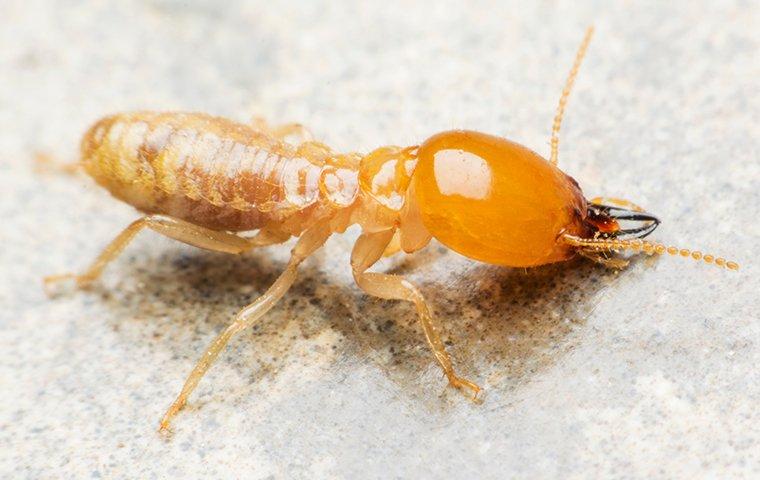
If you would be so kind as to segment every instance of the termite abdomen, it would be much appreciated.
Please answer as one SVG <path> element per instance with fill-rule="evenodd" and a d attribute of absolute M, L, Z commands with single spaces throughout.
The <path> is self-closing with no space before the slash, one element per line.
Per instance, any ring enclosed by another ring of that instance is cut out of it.
<path fill-rule="evenodd" d="M 225 119 L 195 113 L 169 114 L 138 112 L 107 117 L 95 124 L 86 134 L 82 143 L 82 161 L 86 171 L 115 196 L 146 212 L 167 214 L 208 227 L 233 231 L 256 229 L 271 221 L 281 221 L 292 215 L 305 215 L 319 201 L 322 166 L 304 156 L 299 156 L 293 147 L 254 129 Z"/>

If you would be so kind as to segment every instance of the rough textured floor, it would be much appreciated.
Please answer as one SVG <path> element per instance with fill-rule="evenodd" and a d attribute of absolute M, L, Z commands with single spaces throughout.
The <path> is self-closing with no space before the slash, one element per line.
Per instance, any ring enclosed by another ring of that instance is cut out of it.
<path fill-rule="evenodd" d="M 759 10 L 755 2 L 532 2 L 288 2 L 144 1 L 126 2 L 3 0 L 0 27 L 0 478 L 654 478 L 757 478 L 760 474 L 760 340 L 757 206 L 760 202 Z M 743 263 L 738 274 L 684 260 L 639 261 L 618 274 L 582 261 L 528 271 L 480 266 L 434 245 L 415 258 L 386 260 L 382 269 L 408 274 L 432 300 L 461 371 L 487 388 L 485 403 L 475 406 L 447 387 L 430 355 L 410 306 L 366 298 L 351 282 L 347 264 L 354 229 L 305 264 L 300 281 L 261 327 L 234 339 L 177 419 L 170 440 L 156 434 L 157 423 L 204 347 L 240 307 L 264 291 L 282 268 L 289 246 L 266 249 L 241 258 L 198 251 L 144 232 L 93 290 L 48 299 L 40 288 L 42 275 L 83 268 L 137 214 L 85 179 L 33 172 L 33 151 L 73 161 L 81 132 L 100 115 L 133 108 L 201 110 L 244 120 L 256 113 L 278 122 L 302 121 L 337 149 L 365 151 L 382 144 L 413 145 L 439 130 L 460 126 L 505 135 L 546 154 L 554 107 L 586 24 L 594 23 L 598 30 L 569 104 L 561 139 L 560 164 L 590 195 L 617 195 L 635 200 L 665 220 L 656 235 L 666 242 L 718 253 Z"/>

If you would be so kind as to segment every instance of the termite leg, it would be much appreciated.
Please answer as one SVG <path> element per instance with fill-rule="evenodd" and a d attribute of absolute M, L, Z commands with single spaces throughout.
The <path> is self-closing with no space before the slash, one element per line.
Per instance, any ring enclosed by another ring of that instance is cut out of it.
<path fill-rule="evenodd" d="M 126 228 L 107 246 L 85 272 L 81 274 L 63 274 L 48 276 L 43 279 L 46 286 L 58 281 L 70 279 L 74 279 L 79 287 L 87 286 L 99 277 L 106 266 L 119 255 L 132 239 L 144 228 L 149 228 L 166 236 L 190 245 L 209 250 L 227 253 L 238 254 L 260 245 L 261 241 L 255 237 L 246 239 L 233 234 L 208 229 L 172 217 L 160 215 L 150 215 L 137 220 L 132 223 Z"/>
<path fill-rule="evenodd" d="M 609 258 L 605 256 L 603 252 L 594 251 L 592 250 L 578 249 L 577 252 L 580 255 L 606 267 L 611 269 L 620 270 L 628 266 L 630 262 L 626 260 L 617 258 Z"/>
<path fill-rule="evenodd" d="M 303 157 L 310 158 L 323 162 L 327 161 L 333 154 L 332 149 L 327 145 L 323 143 L 315 141 L 307 141 L 300 144 L 297 149 L 296 154 Z"/>
<path fill-rule="evenodd" d="M 322 246 L 330 235 L 329 224 L 325 222 L 314 226 L 304 232 L 291 252 L 291 257 L 284 271 L 264 294 L 240 311 L 229 326 L 222 333 L 218 335 L 203 354 L 186 380 L 180 393 L 176 399 L 168 409 L 161 420 L 159 431 L 167 430 L 172 419 L 185 404 L 188 397 L 196 387 L 201 379 L 227 344 L 233 335 L 251 326 L 275 305 L 289 289 L 296 279 L 298 265 L 310 255 Z"/>
<path fill-rule="evenodd" d="M 299 141 L 295 143 L 307 142 L 313 140 L 313 136 L 310 130 L 302 124 L 298 123 L 288 123 L 276 126 L 270 126 L 266 119 L 257 116 L 252 118 L 250 124 L 255 128 L 263 131 L 278 139 L 284 140 L 288 137 L 294 137 Z"/>
<path fill-rule="evenodd" d="M 313 140 L 313 135 L 309 129 L 300 123 L 289 123 L 274 127 L 272 130 L 272 134 L 276 137 L 281 139 L 285 139 L 288 137 L 293 136 L 301 142 L 307 142 Z"/>
<path fill-rule="evenodd" d="M 38 152 L 34 154 L 34 171 L 41 174 L 59 174 L 74 175 L 80 172 L 81 168 L 81 164 L 77 162 L 73 163 L 66 163 L 46 153 Z"/>
<path fill-rule="evenodd" d="M 254 235 L 250 237 L 244 236 L 239 236 L 250 244 L 250 248 L 255 248 L 273 245 L 285 242 L 292 236 L 275 228 L 263 227 Z"/>
<path fill-rule="evenodd" d="M 400 238 L 400 235 L 397 230 L 388 244 L 385 248 L 382 255 L 384 257 L 390 257 L 398 253 L 402 250 Z"/>
<path fill-rule="evenodd" d="M 447 377 L 451 385 L 461 390 L 468 389 L 472 394 L 472 399 L 477 401 L 481 389 L 476 384 L 457 375 L 440 336 L 440 326 L 431 314 L 428 306 L 423 296 L 415 286 L 401 276 L 371 272 L 366 274 L 366 270 L 379 260 L 394 236 L 394 230 L 389 230 L 373 233 L 365 233 L 360 236 L 353 249 L 351 257 L 351 262 L 354 279 L 359 287 L 368 294 L 385 299 L 407 300 L 415 305 L 419 319 L 428 343 L 437 361 Z"/>

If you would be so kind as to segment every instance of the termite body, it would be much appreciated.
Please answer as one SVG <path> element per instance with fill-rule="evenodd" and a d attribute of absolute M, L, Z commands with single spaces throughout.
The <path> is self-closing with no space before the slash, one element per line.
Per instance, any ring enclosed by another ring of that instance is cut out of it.
<path fill-rule="evenodd" d="M 253 324 L 283 296 L 295 279 L 297 266 L 335 233 L 341 233 L 355 223 L 363 229 L 350 257 L 355 282 L 367 293 L 381 298 L 405 300 L 414 303 L 427 341 L 451 385 L 478 395 L 480 387 L 456 374 L 439 334 L 440 329 L 418 289 L 403 277 L 366 271 L 384 255 L 421 250 L 434 238 L 455 251 L 477 261 L 510 267 L 530 267 L 563 261 L 580 254 L 611 267 L 622 267 L 626 261 L 607 255 L 620 250 L 688 256 L 734 270 L 739 265 L 714 256 L 640 240 L 653 231 L 660 221 L 632 203 L 615 199 L 586 200 L 577 182 L 557 168 L 557 137 L 566 101 L 592 33 L 588 30 L 564 89 L 553 127 L 550 161 L 521 145 L 499 137 L 473 131 L 455 130 L 437 134 L 418 145 L 381 147 L 367 154 L 337 153 L 322 143 L 308 140 L 296 145 L 285 140 L 293 134 L 304 134 L 297 123 L 273 129 L 260 121 L 247 125 L 204 114 L 140 112 L 113 115 L 98 121 L 84 136 L 81 146 L 81 163 L 85 171 L 112 194 L 147 214 L 126 228 L 83 274 L 47 277 L 47 282 L 73 277 L 80 286 L 92 282 L 140 230 L 146 227 L 194 246 L 233 254 L 299 237 L 285 270 L 265 294 L 242 310 L 204 353 L 160 423 L 164 430 L 232 336 Z"/>
<path fill-rule="evenodd" d="M 464 240 L 449 222 L 469 220 L 478 245 L 468 256 L 481 261 L 515 267 L 533 266 L 564 260 L 574 255 L 572 247 L 556 241 L 560 231 L 583 236 L 586 202 L 576 182 L 534 152 L 518 144 L 477 132 L 459 130 L 439 133 L 419 146 L 406 147 L 384 146 L 366 155 L 335 153 L 321 143 L 305 142 L 296 148 L 266 131 L 201 113 L 134 112 L 109 116 L 99 121 L 83 136 L 81 160 L 86 172 L 118 198 L 149 214 L 161 214 L 210 229 L 232 232 L 265 231 L 269 237 L 286 239 L 297 235 L 318 222 L 327 220 L 332 233 L 342 233 L 350 224 L 359 224 L 366 233 L 396 229 L 401 248 L 409 254 L 426 246 L 435 231 L 437 239 L 452 246 Z M 517 218 L 508 225 L 511 232 L 500 232 L 481 211 L 494 205 L 511 205 Z M 521 251 L 505 249 L 505 233 L 515 238 Z M 488 152 L 473 152 L 494 149 L 495 161 L 488 163 Z M 487 235 L 498 237 L 492 246 L 485 245 Z"/>

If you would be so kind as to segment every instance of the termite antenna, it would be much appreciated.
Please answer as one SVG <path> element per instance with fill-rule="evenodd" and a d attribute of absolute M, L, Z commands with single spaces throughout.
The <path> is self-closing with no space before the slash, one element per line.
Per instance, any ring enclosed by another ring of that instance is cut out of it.
<path fill-rule="evenodd" d="M 739 269 L 738 263 L 698 251 L 694 251 L 673 246 L 666 246 L 660 243 L 637 239 L 628 240 L 612 239 L 588 239 L 566 234 L 563 237 L 564 241 L 570 245 L 594 252 L 607 251 L 617 252 L 625 250 L 632 251 L 636 253 L 644 253 L 648 255 L 662 255 L 667 253 L 672 256 L 679 256 L 685 258 L 691 258 L 698 261 L 701 260 L 709 264 L 735 271 Z"/>
<path fill-rule="evenodd" d="M 567 101 L 582 62 L 592 37 L 594 30 L 594 26 L 589 26 L 586 31 L 585 35 L 576 55 L 575 61 L 569 74 L 562 92 L 554 119 L 552 128 L 551 147 L 551 153 L 550 160 L 553 165 L 557 165 L 558 161 L 558 148 L 559 140 L 558 136 L 560 129 L 563 116 Z"/>

